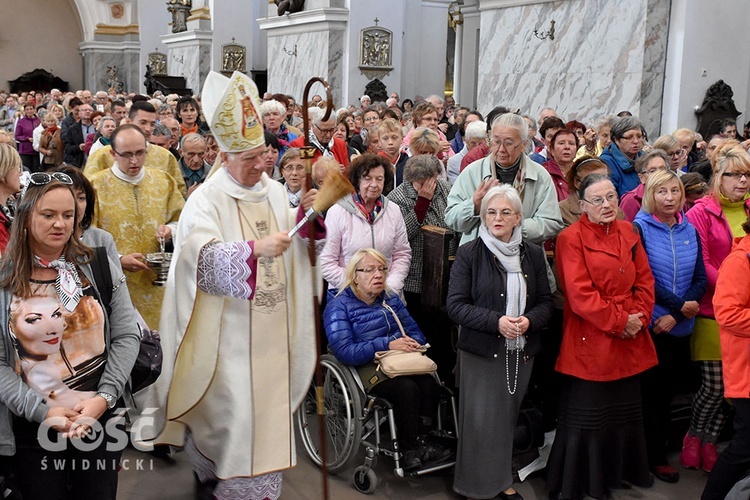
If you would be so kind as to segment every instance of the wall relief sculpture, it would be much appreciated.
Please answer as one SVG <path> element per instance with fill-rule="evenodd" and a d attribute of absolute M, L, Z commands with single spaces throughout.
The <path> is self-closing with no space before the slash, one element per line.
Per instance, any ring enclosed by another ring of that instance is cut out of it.
<path fill-rule="evenodd" d="M 167 75 L 167 58 L 166 54 L 158 52 L 153 52 L 148 54 L 147 65 L 149 65 L 151 69 L 151 73 L 154 75 Z"/>
<path fill-rule="evenodd" d="M 393 35 L 391 31 L 385 28 L 376 26 L 366 28 L 361 31 L 360 40 L 360 50 L 359 67 L 363 74 L 371 78 L 381 78 L 389 73 L 393 68 L 392 64 L 393 42 Z M 376 25 L 378 21 L 376 18 Z"/>
<path fill-rule="evenodd" d="M 246 73 L 246 47 L 242 45 L 234 43 L 236 39 L 232 38 L 232 43 L 222 45 L 222 62 L 221 71 L 230 74 L 235 71 Z"/>

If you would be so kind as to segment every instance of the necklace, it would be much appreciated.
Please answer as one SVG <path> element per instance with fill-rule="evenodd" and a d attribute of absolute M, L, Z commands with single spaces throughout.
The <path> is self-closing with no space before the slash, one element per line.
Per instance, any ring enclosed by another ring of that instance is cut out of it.
<path fill-rule="evenodd" d="M 515 375 L 514 377 L 513 388 L 511 389 L 510 379 L 509 372 L 509 360 L 510 362 L 509 350 L 506 345 L 506 384 L 510 395 L 514 395 L 517 389 L 518 375 L 519 366 L 520 362 L 520 357 L 521 349 L 514 349 L 516 353 Z M 518 323 L 515 324 L 517 334 L 520 334 L 519 327 Z M 507 344 L 507 338 L 506 341 Z"/>

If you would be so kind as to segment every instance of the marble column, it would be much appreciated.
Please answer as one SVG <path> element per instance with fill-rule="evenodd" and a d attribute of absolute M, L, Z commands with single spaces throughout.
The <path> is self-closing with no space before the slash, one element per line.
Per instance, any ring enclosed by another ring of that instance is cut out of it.
<path fill-rule="evenodd" d="M 327 80 L 331 86 L 334 102 L 338 104 L 343 103 L 343 88 L 345 75 L 343 65 L 345 51 L 344 36 L 348 20 L 348 8 L 326 7 L 278 17 L 269 6 L 269 17 L 258 20 L 260 28 L 266 32 L 268 39 L 268 91 L 273 92 L 281 92 L 293 95 L 298 100 L 302 100 L 305 85 L 310 78 L 318 76 Z M 324 95 L 322 87 L 314 87 L 310 97 L 316 93 Z"/>
<path fill-rule="evenodd" d="M 486 112 L 498 105 L 517 107 L 535 117 L 546 106 L 554 107 L 565 120 L 575 119 L 589 124 L 602 115 L 629 110 L 642 120 L 651 138 L 659 135 L 670 0 L 634 0 L 614 2 L 602 0 L 569 0 L 565 2 L 541 0 L 480 0 L 480 35 L 477 86 L 477 103 L 480 110 Z M 555 38 L 540 40 L 533 34 L 533 30 L 548 31 L 551 20 L 555 20 Z"/>
<path fill-rule="evenodd" d="M 140 46 L 139 42 L 123 42 L 91 41 L 79 43 L 79 48 L 83 57 L 84 81 L 83 88 L 95 91 L 108 89 L 107 82 L 108 78 L 107 68 L 113 66 L 117 68 L 117 77 L 123 83 L 123 92 L 139 92 L 141 75 L 139 68 Z"/>
<path fill-rule="evenodd" d="M 188 31 L 160 36 L 162 42 L 168 47 L 167 54 L 167 71 L 170 76 L 181 76 L 185 77 L 187 88 L 190 88 L 193 94 L 197 94 L 201 91 L 202 85 L 211 69 L 211 52 L 213 36 L 213 32 L 209 30 L 188 30 Z"/>

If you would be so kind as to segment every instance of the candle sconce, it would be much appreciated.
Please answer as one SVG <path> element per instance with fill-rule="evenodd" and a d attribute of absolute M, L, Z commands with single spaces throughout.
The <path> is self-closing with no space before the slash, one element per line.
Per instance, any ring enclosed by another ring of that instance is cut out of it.
<path fill-rule="evenodd" d="M 555 22 L 553 19 L 550 23 L 550 29 L 545 32 L 540 32 L 536 29 L 533 30 L 533 33 L 538 39 L 543 40 L 548 38 L 553 41 L 555 38 Z"/>

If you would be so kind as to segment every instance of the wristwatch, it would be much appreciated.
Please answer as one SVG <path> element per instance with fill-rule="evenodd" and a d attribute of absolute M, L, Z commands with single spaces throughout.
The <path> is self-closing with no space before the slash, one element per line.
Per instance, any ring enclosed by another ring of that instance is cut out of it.
<path fill-rule="evenodd" d="M 108 409 L 111 409 L 115 407 L 117 399 L 113 395 L 103 392 L 97 392 L 96 395 L 102 398 L 106 401 Z"/>

